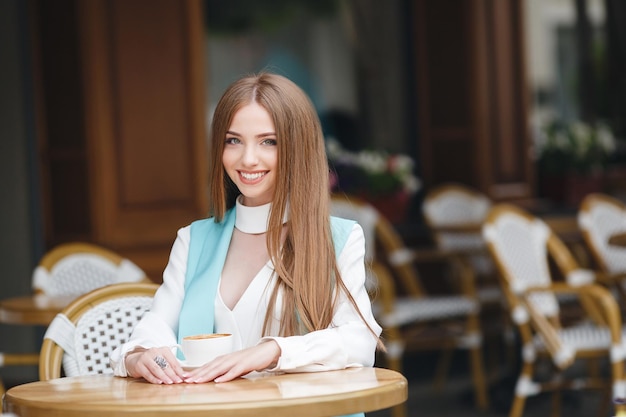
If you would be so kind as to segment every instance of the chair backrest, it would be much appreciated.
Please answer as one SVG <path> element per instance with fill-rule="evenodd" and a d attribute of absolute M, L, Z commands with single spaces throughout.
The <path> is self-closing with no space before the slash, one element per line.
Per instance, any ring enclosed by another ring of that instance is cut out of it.
<path fill-rule="evenodd" d="M 491 200 L 487 196 L 472 188 L 461 184 L 446 183 L 432 188 L 425 196 L 422 208 L 425 221 L 434 232 L 435 241 L 441 249 L 462 249 L 483 247 L 484 243 L 480 232 L 480 228 L 492 204 Z M 459 231 L 445 231 L 455 227 L 459 227 Z"/>
<path fill-rule="evenodd" d="M 76 299 L 54 318 L 46 332 L 40 353 L 39 372 L 41 380 L 45 380 L 62 377 L 62 368 L 65 376 L 112 373 L 109 362 L 110 352 L 128 339 L 133 329 L 145 312 L 151 308 L 153 296 L 159 285 L 152 283 L 121 283 L 99 288 Z"/>
<path fill-rule="evenodd" d="M 149 281 L 144 272 L 135 264 L 129 260 L 105 248 L 87 243 L 74 242 L 60 245 L 52 249 L 43 257 L 33 273 L 32 286 L 35 292 L 42 293 L 52 296 L 76 296 L 84 294 L 97 288 L 115 283 Z"/>
<path fill-rule="evenodd" d="M 578 224 L 584 239 L 595 261 L 604 272 L 611 274 L 622 273 L 626 272 L 626 247 L 608 244 L 611 235 L 622 232 L 626 232 L 626 204 L 619 200 L 605 194 L 594 193 L 586 196 L 581 203 L 577 216 Z"/>
<path fill-rule="evenodd" d="M 511 204 L 500 203 L 491 209 L 483 226 L 483 234 L 489 250 L 498 268 L 503 291 L 507 299 L 513 321 L 520 326 L 527 326 L 529 318 L 534 321 L 535 329 L 545 326 L 544 332 L 550 332 L 549 336 L 543 334 L 544 339 L 553 339 L 555 344 L 559 343 L 555 329 L 561 326 L 559 319 L 560 308 L 557 298 L 550 288 L 553 284 L 550 262 L 552 258 L 568 285 L 575 287 L 592 283 L 596 276 L 590 271 L 581 269 L 573 255 L 564 243 L 550 228 L 545 222 L 521 208 Z M 594 308 L 585 308 L 591 319 L 602 321 L 597 315 Z M 529 326 L 521 333 L 526 343 L 530 343 Z M 524 292 L 532 288 L 537 290 L 526 298 Z M 580 301 L 584 306 L 591 307 L 583 296 Z M 546 291 L 539 291 L 546 287 Z"/>
<path fill-rule="evenodd" d="M 492 201 L 484 194 L 468 186 L 455 183 L 445 183 L 432 188 L 426 193 L 422 207 L 423 215 L 426 223 L 431 230 L 435 243 L 440 249 L 449 250 L 476 250 L 477 252 L 467 258 L 477 274 L 487 276 L 493 274 L 493 266 L 488 255 L 480 253 L 485 247 L 480 228 L 488 212 L 492 205 Z"/>
<path fill-rule="evenodd" d="M 408 295 L 419 297 L 425 294 L 417 272 L 414 267 L 412 251 L 406 248 L 402 238 L 391 223 L 371 204 L 355 196 L 334 195 L 331 202 L 331 213 L 336 216 L 355 220 L 363 227 L 366 243 L 366 257 L 369 262 L 375 261 L 388 266 L 398 280 L 404 292 Z"/>
<path fill-rule="evenodd" d="M 503 286 L 503 290 L 506 295 L 513 314 L 522 315 L 527 313 L 518 296 L 529 288 L 550 287 L 552 280 L 549 262 L 548 243 L 549 239 L 558 239 L 544 222 L 518 207 L 508 204 L 499 204 L 494 206 L 488 215 L 483 227 L 483 236 L 499 270 Z M 554 295 L 550 292 L 535 295 L 533 301 L 535 308 L 544 315 L 551 317 L 558 317 L 559 311 L 559 305 Z"/>

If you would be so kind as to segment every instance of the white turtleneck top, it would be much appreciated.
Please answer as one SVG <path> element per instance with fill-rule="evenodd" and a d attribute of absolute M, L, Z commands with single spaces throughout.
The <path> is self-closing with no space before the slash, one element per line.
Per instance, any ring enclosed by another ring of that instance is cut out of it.
<path fill-rule="evenodd" d="M 356 366 L 373 366 L 376 341 L 345 296 L 341 296 L 334 312 L 332 325 L 328 328 L 299 336 L 277 337 L 280 306 L 273 306 L 275 319 L 270 335 L 263 339 L 261 334 L 264 318 L 269 307 L 269 298 L 276 278 L 271 261 L 264 265 L 253 279 L 232 310 L 225 305 L 218 290 L 214 303 L 216 333 L 233 333 L 236 350 L 253 346 L 268 338 L 274 339 L 281 347 L 281 355 L 274 371 L 292 372 L 333 370 Z M 152 307 L 144 316 L 133 332 L 129 341 L 112 352 L 111 362 L 115 375 L 127 376 L 123 358 L 128 352 L 139 346 L 146 348 L 164 346 L 175 346 L 177 342 L 178 319 L 184 296 L 184 285 L 190 237 L 190 225 L 179 230 L 163 275 L 163 283 L 155 295 Z M 370 327 L 379 335 L 382 330 L 373 317 L 369 297 L 365 288 L 365 267 L 364 263 L 365 243 L 362 228 L 356 223 L 338 259 L 338 264 L 343 280 Z M 267 229 L 267 221 L 271 208 L 270 204 L 257 207 L 245 207 L 237 201 L 235 227 L 245 233 L 264 233 Z"/>

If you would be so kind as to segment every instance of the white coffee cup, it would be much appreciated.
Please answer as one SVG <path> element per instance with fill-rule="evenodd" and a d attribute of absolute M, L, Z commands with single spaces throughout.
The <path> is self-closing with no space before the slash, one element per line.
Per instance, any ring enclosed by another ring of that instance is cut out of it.
<path fill-rule="evenodd" d="M 233 334 L 219 333 L 217 334 L 203 334 L 187 336 L 183 338 L 180 347 L 185 358 L 184 365 L 190 367 L 197 367 L 209 362 L 221 355 L 233 352 Z"/>

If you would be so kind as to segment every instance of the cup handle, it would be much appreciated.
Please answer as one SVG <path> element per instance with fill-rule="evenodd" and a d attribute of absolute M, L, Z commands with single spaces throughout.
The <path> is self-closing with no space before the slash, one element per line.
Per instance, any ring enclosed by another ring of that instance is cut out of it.
<path fill-rule="evenodd" d="M 170 347 L 173 351 L 175 348 L 177 352 L 175 354 L 178 360 L 180 361 L 184 361 L 185 359 L 184 353 L 182 347 L 182 345 L 178 344 L 175 344 L 170 346 Z"/>

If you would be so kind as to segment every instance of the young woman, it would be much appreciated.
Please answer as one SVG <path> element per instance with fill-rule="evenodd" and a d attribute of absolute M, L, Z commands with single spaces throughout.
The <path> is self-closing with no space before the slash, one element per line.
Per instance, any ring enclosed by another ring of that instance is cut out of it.
<path fill-rule="evenodd" d="M 264 73 L 235 81 L 226 91 L 216 107 L 211 129 L 210 218 L 197 221 L 179 230 L 151 310 L 146 313 L 129 340 L 112 354 L 112 366 L 117 376 L 142 377 L 155 384 L 218 382 L 228 381 L 253 371 L 306 372 L 341 369 L 353 366 L 373 366 L 376 347 L 384 348 L 379 339 L 381 329 L 372 316 L 370 300 L 365 288 L 364 241 L 363 230 L 354 222 L 329 216 L 328 168 L 320 122 L 311 103 L 301 88 L 282 76 Z M 175 346 L 185 336 L 203 333 L 233 333 L 235 350 L 191 371 L 184 371 L 177 359 Z"/>

